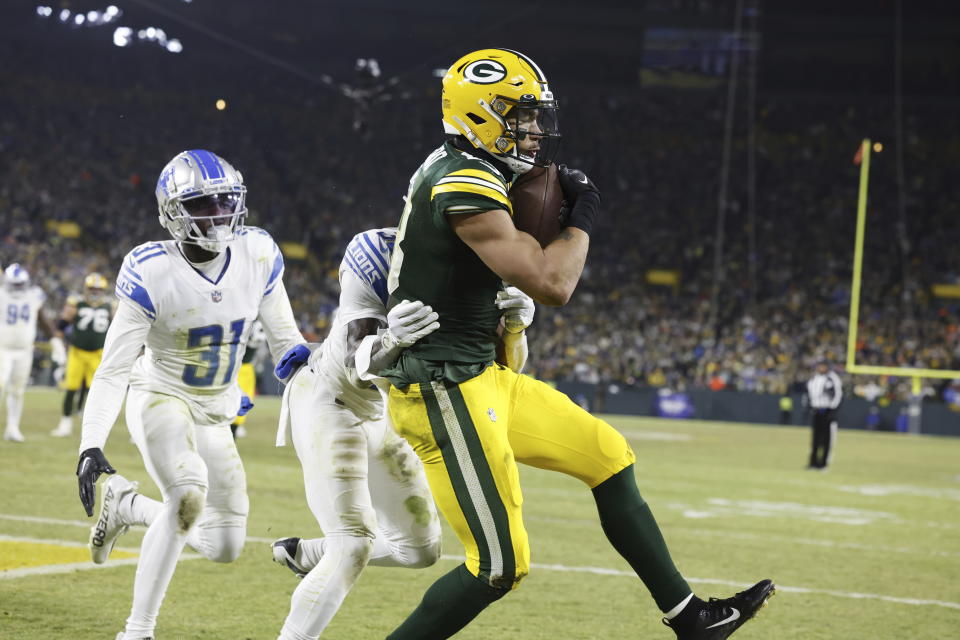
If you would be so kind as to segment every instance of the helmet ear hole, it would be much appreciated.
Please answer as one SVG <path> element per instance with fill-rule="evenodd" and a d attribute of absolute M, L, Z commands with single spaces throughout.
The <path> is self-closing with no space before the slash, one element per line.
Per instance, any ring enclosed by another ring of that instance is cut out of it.
<path fill-rule="evenodd" d="M 478 115 L 472 112 L 468 112 L 466 115 L 474 124 L 481 125 L 487 123 L 486 119 L 485 119 Z"/>

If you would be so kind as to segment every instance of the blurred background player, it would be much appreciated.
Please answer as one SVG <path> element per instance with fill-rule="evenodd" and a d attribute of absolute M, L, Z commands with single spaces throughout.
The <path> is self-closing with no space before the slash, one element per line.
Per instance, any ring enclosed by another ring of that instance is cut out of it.
<path fill-rule="evenodd" d="M 249 506 L 245 472 L 229 427 L 242 403 L 236 377 L 253 321 L 261 319 L 271 353 L 282 354 L 305 341 L 297 327 L 283 281 L 284 261 L 278 246 L 265 230 L 242 225 L 246 214 L 246 190 L 241 174 L 222 158 L 204 149 L 179 153 L 163 168 L 155 190 L 161 223 L 174 239 L 142 244 L 128 253 L 118 274 L 116 292 L 121 302 L 107 336 L 103 361 L 93 380 L 84 414 L 77 474 L 81 501 L 88 516 L 93 515 L 96 482 L 101 473 L 116 473 L 102 452 L 126 394 L 126 423 L 148 471 L 163 496 L 160 502 L 136 492 L 136 484 L 116 474 L 105 483 L 98 518 L 89 535 L 93 562 L 105 562 L 117 538 L 133 524 L 147 526 L 136 571 L 131 612 L 116 640 L 152 639 L 161 604 L 183 548 L 187 544 L 212 562 L 233 562 L 244 547 Z"/>
<path fill-rule="evenodd" d="M 28 382 L 33 361 L 34 343 L 38 324 L 51 339 L 52 348 L 63 352 L 63 343 L 53 347 L 54 329 L 41 310 L 46 297 L 39 287 L 31 285 L 27 269 L 14 262 L 5 269 L 3 285 L 0 289 L 0 384 L 0 398 L 6 393 L 7 413 L 4 440 L 20 443 L 25 439 L 20 430 L 20 421 L 22 413 L 24 392 Z"/>
<path fill-rule="evenodd" d="M 812 417 L 812 441 L 808 469 L 826 470 L 831 460 L 831 451 L 835 440 L 837 427 L 836 413 L 843 396 L 841 379 L 831 368 L 828 360 L 822 358 L 817 362 L 815 372 L 806 385 Z"/>
<path fill-rule="evenodd" d="M 55 437 L 69 437 L 72 433 L 74 408 L 82 410 L 86 393 L 90 387 L 95 372 L 100 363 L 107 331 L 116 308 L 117 302 L 109 298 L 107 279 L 99 273 L 93 272 L 85 276 L 82 294 L 68 297 L 58 322 L 58 336 L 68 341 L 66 368 L 62 385 L 65 390 L 62 409 L 62 416 L 57 426 L 50 434 Z"/>
<path fill-rule="evenodd" d="M 261 322 L 258 320 L 252 324 L 250 335 L 238 374 L 237 381 L 242 393 L 246 396 L 251 403 L 255 399 L 257 382 L 256 377 L 256 371 L 258 364 L 265 355 L 261 348 L 265 342 L 266 338 Z M 247 412 L 245 410 L 242 414 L 238 414 L 230 426 L 234 438 L 241 438 L 246 436 L 246 430 L 244 426 Z"/>

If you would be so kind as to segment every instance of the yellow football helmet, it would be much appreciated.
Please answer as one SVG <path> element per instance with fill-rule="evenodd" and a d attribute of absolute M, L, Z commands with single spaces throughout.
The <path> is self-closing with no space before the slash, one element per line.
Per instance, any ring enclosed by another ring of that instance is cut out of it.
<path fill-rule="evenodd" d="M 105 298 L 108 286 L 108 282 L 106 278 L 97 272 L 92 272 L 84 278 L 84 289 L 85 297 L 98 301 Z"/>
<path fill-rule="evenodd" d="M 482 49 L 463 56 L 450 67 L 442 81 L 442 109 L 444 128 L 448 134 L 462 135 L 475 147 L 486 151 L 505 161 L 514 172 L 522 173 L 534 166 L 546 167 L 553 161 L 559 147 L 560 135 L 557 123 L 557 106 L 544 74 L 530 58 L 518 52 L 507 49 Z M 539 129 L 535 134 L 539 142 L 539 149 L 535 156 L 522 154 L 517 143 L 526 136 L 534 121 Z"/>

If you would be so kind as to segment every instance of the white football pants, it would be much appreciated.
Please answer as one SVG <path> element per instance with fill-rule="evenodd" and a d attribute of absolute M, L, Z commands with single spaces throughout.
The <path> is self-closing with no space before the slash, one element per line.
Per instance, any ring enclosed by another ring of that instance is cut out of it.
<path fill-rule="evenodd" d="M 441 531 L 436 509 L 419 459 L 408 443 L 387 424 L 385 417 L 364 422 L 337 397 L 328 379 L 305 366 L 290 383 L 289 404 L 293 442 L 303 470 L 307 501 L 325 536 L 321 539 L 300 541 L 309 571 L 294 592 L 290 609 L 279 638 L 283 640 L 315 640 L 322 633 L 367 564 L 380 566 L 427 567 L 436 562 L 440 554 Z"/>
<path fill-rule="evenodd" d="M 11 434 L 20 434 L 20 421 L 22 413 L 24 393 L 29 379 L 33 357 L 33 348 L 25 349 L 0 349 L 0 398 L 6 393 L 7 414 L 5 432 Z"/>
<path fill-rule="evenodd" d="M 246 491 L 245 473 L 228 424 L 210 425 L 196 424 L 187 403 L 173 396 L 130 389 L 126 400 L 126 420 L 132 437 L 140 452 L 148 473 L 162 492 L 162 503 L 138 494 L 124 509 L 123 520 L 131 524 L 146 524 L 148 528 L 143 540 L 135 580 L 132 610 L 126 625 L 126 636 L 131 637 L 152 637 L 159 609 L 184 545 L 188 544 L 207 558 L 216 562 L 231 562 L 239 556 L 244 544 L 249 503 Z"/>

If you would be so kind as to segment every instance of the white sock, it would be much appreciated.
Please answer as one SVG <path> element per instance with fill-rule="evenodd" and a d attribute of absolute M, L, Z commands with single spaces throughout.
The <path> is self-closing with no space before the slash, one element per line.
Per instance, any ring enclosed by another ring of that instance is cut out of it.
<path fill-rule="evenodd" d="M 164 506 L 148 529 L 143 541 L 135 578 L 133 603 L 131 613 L 126 622 L 125 634 L 131 638 L 152 637 L 160 607 L 188 536 L 180 531 L 177 521 L 176 508 L 170 504 Z M 172 500 L 173 504 L 178 504 L 179 500 Z"/>
<path fill-rule="evenodd" d="M 664 617 L 669 620 L 673 619 L 683 611 L 683 610 L 692 599 L 694 595 L 692 592 L 678 604 L 670 610 L 664 613 Z"/>
<path fill-rule="evenodd" d="M 290 611 L 279 636 L 280 640 L 314 640 L 318 638 L 335 614 L 367 563 L 372 547 L 371 540 L 365 537 L 343 536 L 324 537 L 324 552 L 318 564 L 303 578 L 293 594 Z"/>
<path fill-rule="evenodd" d="M 129 524 L 145 526 L 149 527 L 156 519 L 163 509 L 163 503 L 138 493 L 134 492 L 119 504 L 119 510 L 121 514 L 121 518 L 125 523 Z"/>
<path fill-rule="evenodd" d="M 6 428 L 8 432 L 15 434 L 20 434 L 20 430 L 19 426 L 22 413 L 24 399 L 22 394 L 18 395 L 8 391 L 7 398 L 7 419 Z"/>
<path fill-rule="evenodd" d="M 301 539 L 298 547 L 296 561 L 300 566 L 309 571 L 318 565 L 325 552 L 326 538 L 316 538 L 314 539 Z"/>
<path fill-rule="evenodd" d="M 425 548 L 432 548 L 433 544 L 428 544 L 421 547 L 407 547 L 389 542 L 383 534 L 378 534 L 373 540 L 373 545 L 368 564 L 372 566 L 393 567 L 424 566 L 421 560 Z M 300 566 L 309 571 L 318 565 L 325 552 L 325 542 L 328 538 L 317 538 L 315 539 L 301 539 L 295 560 Z"/>

